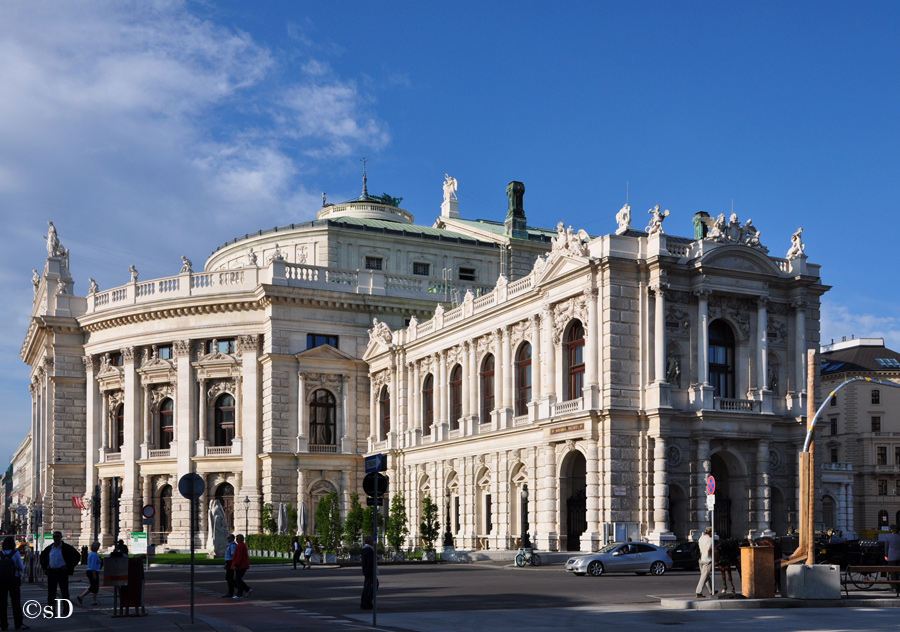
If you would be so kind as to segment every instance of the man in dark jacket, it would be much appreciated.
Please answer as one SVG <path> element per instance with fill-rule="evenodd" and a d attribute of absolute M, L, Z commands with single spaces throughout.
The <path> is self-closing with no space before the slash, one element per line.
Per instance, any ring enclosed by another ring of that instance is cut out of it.
<path fill-rule="evenodd" d="M 68 576 L 72 574 L 80 561 L 81 557 L 77 549 L 62 541 L 62 535 L 61 531 L 54 531 L 53 536 L 53 543 L 45 548 L 40 555 L 40 564 L 46 575 L 48 586 L 48 605 L 56 607 L 57 585 L 63 598 L 69 600 Z"/>
<path fill-rule="evenodd" d="M 377 580 L 375 576 L 375 560 L 374 537 L 370 535 L 365 537 L 365 543 L 361 551 L 362 570 L 364 577 L 364 584 L 361 599 L 361 609 L 372 609 L 374 596 Z"/>

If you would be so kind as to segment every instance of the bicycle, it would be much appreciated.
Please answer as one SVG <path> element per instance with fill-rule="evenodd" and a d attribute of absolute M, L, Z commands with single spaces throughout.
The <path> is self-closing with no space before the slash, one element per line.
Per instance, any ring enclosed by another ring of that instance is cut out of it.
<path fill-rule="evenodd" d="M 531 549 L 525 549 L 520 553 L 516 555 L 515 562 L 518 567 L 525 567 L 528 563 L 536 567 L 541 565 L 541 557 Z"/>

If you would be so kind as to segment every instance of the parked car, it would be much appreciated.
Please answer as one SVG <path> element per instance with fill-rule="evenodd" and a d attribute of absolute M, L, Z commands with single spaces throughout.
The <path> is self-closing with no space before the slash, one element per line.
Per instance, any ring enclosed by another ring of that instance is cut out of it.
<path fill-rule="evenodd" d="M 666 545 L 672 560 L 672 569 L 699 570 L 699 565 L 700 552 L 697 542 L 684 542 L 680 543 L 672 543 Z"/>
<path fill-rule="evenodd" d="M 649 574 L 660 576 L 672 567 L 672 560 L 668 550 L 662 547 L 646 543 L 625 542 L 609 544 L 595 553 L 571 558 L 566 561 L 566 570 L 577 575 L 584 575 L 599 576 L 605 573 L 616 572 L 634 572 L 639 575 Z"/>

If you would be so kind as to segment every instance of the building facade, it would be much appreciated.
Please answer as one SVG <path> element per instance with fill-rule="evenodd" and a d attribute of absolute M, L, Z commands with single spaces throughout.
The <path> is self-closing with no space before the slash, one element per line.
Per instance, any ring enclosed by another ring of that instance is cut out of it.
<path fill-rule="evenodd" d="M 900 388 L 874 382 L 854 381 L 843 387 L 830 398 L 817 423 L 820 427 L 817 437 L 822 446 L 822 527 L 836 528 L 851 536 L 866 530 L 884 530 L 891 524 L 900 524 L 900 413 Z M 821 376 L 824 392 L 834 392 L 842 383 L 853 378 L 868 378 L 900 385 L 900 353 L 886 348 L 883 339 L 864 338 L 823 345 L 821 349 Z"/>
<path fill-rule="evenodd" d="M 439 305 L 428 320 L 413 319 L 407 327 L 392 331 L 385 324 L 373 329 L 366 355 L 372 386 L 369 452 L 389 454 L 391 490 L 404 492 L 415 528 L 426 494 L 437 500 L 459 548 L 502 549 L 518 546 L 526 530 L 535 546 L 548 550 L 595 550 L 608 540 L 644 537 L 656 542 L 692 537 L 707 524 L 706 480 L 712 474 L 717 482 L 714 518 L 719 535 L 741 537 L 785 531 L 797 518 L 797 453 L 804 436 L 807 349 L 818 346 L 819 300 L 828 288 L 821 284 L 819 267 L 807 262 L 798 233 L 786 259 L 770 257 L 749 222 L 742 227 L 735 217 L 710 224 L 698 213 L 694 240 L 669 236 L 662 231 L 663 214 L 656 208 L 646 232 L 630 229 L 628 207 L 620 211 L 620 231 L 593 239 L 560 224 L 550 252 L 539 258 L 526 276 L 511 282 L 502 276 L 489 295 L 468 294 L 454 310 Z"/>

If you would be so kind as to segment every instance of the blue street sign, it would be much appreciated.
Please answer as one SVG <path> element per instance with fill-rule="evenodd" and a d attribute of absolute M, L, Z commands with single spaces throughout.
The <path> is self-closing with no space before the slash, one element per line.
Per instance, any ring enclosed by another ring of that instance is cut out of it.
<path fill-rule="evenodd" d="M 387 454 L 376 454 L 365 458 L 365 469 L 366 473 L 382 472 L 388 469 Z"/>

